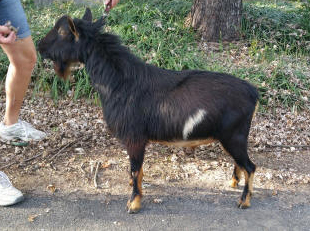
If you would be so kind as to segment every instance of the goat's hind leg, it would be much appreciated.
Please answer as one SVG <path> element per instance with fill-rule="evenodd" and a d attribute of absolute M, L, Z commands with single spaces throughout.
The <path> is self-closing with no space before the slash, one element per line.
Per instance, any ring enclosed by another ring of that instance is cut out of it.
<path fill-rule="evenodd" d="M 130 176 L 131 174 L 130 184 L 133 188 L 132 194 L 130 199 L 128 200 L 127 205 L 128 213 L 136 213 L 141 209 L 142 189 L 143 170 L 142 167 L 144 156 L 145 146 L 144 142 L 143 144 L 133 145 L 127 146 L 127 151 L 129 155 L 130 159 Z"/>
<path fill-rule="evenodd" d="M 243 172 L 244 170 L 245 180 L 245 184 L 244 189 L 242 195 L 238 204 L 238 207 L 243 209 L 246 208 L 250 207 L 250 202 L 253 190 L 253 181 L 255 169 L 255 165 L 248 159 L 247 163 L 246 163 Z"/>
<path fill-rule="evenodd" d="M 247 151 L 247 137 L 242 135 L 237 135 L 231 139 L 227 142 L 222 142 L 222 144 L 225 149 L 234 159 L 236 163 L 232 179 L 232 182 L 231 186 L 236 187 L 240 179 L 243 170 L 245 177 L 245 184 L 244 189 L 238 204 L 238 208 L 246 208 L 250 207 L 250 202 L 252 194 L 253 188 L 253 182 L 254 174 L 256 167 L 250 159 L 249 159 Z"/>

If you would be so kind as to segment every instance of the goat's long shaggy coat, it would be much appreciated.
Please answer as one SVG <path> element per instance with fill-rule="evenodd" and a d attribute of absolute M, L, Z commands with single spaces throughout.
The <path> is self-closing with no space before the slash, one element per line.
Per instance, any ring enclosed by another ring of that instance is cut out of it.
<path fill-rule="evenodd" d="M 70 73 L 70 65 L 74 62 L 81 62 L 85 64 L 93 86 L 99 92 L 106 122 L 111 131 L 116 135 L 126 147 L 130 157 L 131 167 L 131 183 L 133 187 L 132 196 L 128 203 L 129 212 L 136 212 L 141 208 L 142 184 L 142 168 L 145 146 L 149 141 L 156 141 L 166 143 L 171 142 L 177 145 L 193 147 L 213 141 L 219 141 L 223 147 L 234 159 L 236 163 L 233 175 L 232 186 L 236 187 L 243 171 L 245 175 L 246 183 L 239 203 L 240 207 L 249 207 L 255 166 L 250 160 L 247 153 L 247 140 L 252 119 L 258 100 L 257 89 L 245 81 L 227 74 L 196 70 L 176 71 L 162 69 L 145 63 L 129 52 L 127 48 L 122 46 L 117 36 L 100 32 L 103 25 L 103 18 L 93 23 L 90 10 L 87 9 L 83 18 L 73 20 L 68 16 L 64 16 L 58 20 L 55 26 L 39 44 L 39 50 L 42 56 L 54 61 L 55 69 L 59 76 L 66 78 Z"/>

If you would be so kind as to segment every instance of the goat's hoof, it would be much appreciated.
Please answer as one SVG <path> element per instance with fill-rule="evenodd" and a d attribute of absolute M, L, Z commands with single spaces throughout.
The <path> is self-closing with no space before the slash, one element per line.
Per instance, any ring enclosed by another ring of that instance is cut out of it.
<path fill-rule="evenodd" d="M 246 201 L 244 201 L 240 200 L 238 204 L 238 208 L 242 209 L 246 209 L 250 207 L 250 202 Z"/>
<path fill-rule="evenodd" d="M 131 214 L 138 213 L 140 211 L 141 207 L 141 200 L 140 196 L 136 196 L 133 201 L 128 200 L 127 205 L 128 213 Z"/>
<path fill-rule="evenodd" d="M 237 181 L 233 179 L 232 181 L 231 179 L 230 186 L 233 188 L 237 188 L 238 186 L 238 181 Z"/>
<path fill-rule="evenodd" d="M 138 208 L 132 209 L 133 208 L 128 208 L 127 212 L 130 214 L 135 214 L 139 212 L 140 210 L 140 208 L 136 209 Z"/>

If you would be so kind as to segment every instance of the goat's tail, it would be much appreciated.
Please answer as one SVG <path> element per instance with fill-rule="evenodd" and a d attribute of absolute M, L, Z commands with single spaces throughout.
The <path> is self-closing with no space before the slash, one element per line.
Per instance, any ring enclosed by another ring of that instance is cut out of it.
<path fill-rule="evenodd" d="M 254 111 L 252 117 L 252 122 L 253 120 L 254 119 L 259 107 L 259 100 L 257 100 Z"/>

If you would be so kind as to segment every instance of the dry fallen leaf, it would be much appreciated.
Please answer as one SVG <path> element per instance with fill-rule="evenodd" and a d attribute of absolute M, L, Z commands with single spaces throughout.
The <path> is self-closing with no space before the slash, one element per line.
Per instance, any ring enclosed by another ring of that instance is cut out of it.
<path fill-rule="evenodd" d="M 33 215 L 29 215 L 28 220 L 30 222 L 34 222 L 34 220 L 40 215 L 36 214 L 31 214 Z"/>
<path fill-rule="evenodd" d="M 164 201 L 162 199 L 156 198 L 152 201 L 157 204 L 160 204 Z"/>
<path fill-rule="evenodd" d="M 56 189 L 55 185 L 54 185 L 51 184 L 47 186 L 47 190 L 51 192 L 52 193 L 53 193 L 57 190 Z"/>
<path fill-rule="evenodd" d="M 108 161 L 107 161 L 103 163 L 102 162 L 101 167 L 105 169 L 105 168 L 109 168 L 111 165 L 112 164 Z"/>
<path fill-rule="evenodd" d="M 272 193 L 273 196 L 275 196 L 279 193 L 278 192 L 275 188 Z"/>
<path fill-rule="evenodd" d="M 49 155 L 49 153 L 46 149 L 45 151 L 44 149 L 42 157 L 45 158 Z"/>

